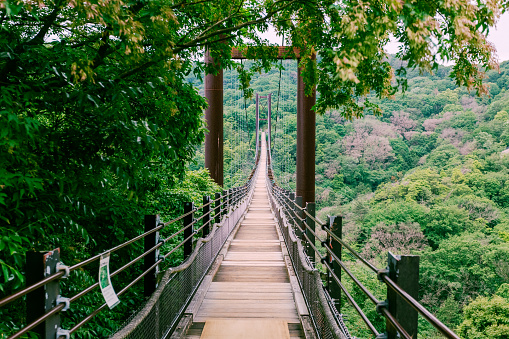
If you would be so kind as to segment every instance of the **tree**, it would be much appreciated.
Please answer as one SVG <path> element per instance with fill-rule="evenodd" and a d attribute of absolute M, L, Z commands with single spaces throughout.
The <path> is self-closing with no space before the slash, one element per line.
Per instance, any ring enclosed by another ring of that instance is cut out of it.
<path fill-rule="evenodd" d="M 478 297 L 464 308 L 464 319 L 458 328 L 458 333 L 465 338 L 479 339 L 483 338 L 490 339 L 503 339 L 509 337 L 509 301 L 501 296 L 496 295 L 492 297 Z"/>
<path fill-rule="evenodd" d="M 425 237 L 421 231 L 419 224 L 410 222 L 404 223 L 400 223 L 396 225 L 387 225 L 382 222 L 374 227 L 369 240 L 366 244 L 364 248 L 363 254 L 369 258 L 377 257 L 381 254 L 386 255 L 387 251 L 400 254 L 412 254 L 424 250 L 427 244 Z"/>
<path fill-rule="evenodd" d="M 420 271 L 421 281 L 422 301 L 427 307 L 438 308 L 450 295 L 461 304 L 465 304 L 470 300 L 479 296 L 493 294 L 501 284 L 509 282 L 507 274 L 507 264 L 502 270 L 500 264 L 507 260 L 509 253 L 507 244 L 488 243 L 489 238 L 480 233 L 464 233 L 464 234 L 452 237 L 441 242 L 437 250 L 424 252 L 422 256 Z"/>
<path fill-rule="evenodd" d="M 443 240 L 459 234 L 469 229 L 470 225 L 469 214 L 464 208 L 459 208 L 456 206 L 438 206 L 430 210 L 429 216 L 426 223 L 423 228 L 423 232 L 428 240 L 431 246 L 436 249 Z"/>

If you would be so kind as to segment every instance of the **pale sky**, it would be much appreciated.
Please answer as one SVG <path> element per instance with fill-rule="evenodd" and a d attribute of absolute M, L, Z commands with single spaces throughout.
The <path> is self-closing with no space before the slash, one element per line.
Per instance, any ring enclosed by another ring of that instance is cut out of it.
<path fill-rule="evenodd" d="M 488 40 L 494 44 L 497 50 L 498 57 L 500 62 L 504 61 L 509 60 L 509 12 L 505 12 L 507 13 L 503 14 L 497 25 L 496 29 L 492 29 L 488 36 Z"/>
<path fill-rule="evenodd" d="M 491 29 L 487 39 L 494 44 L 497 51 L 498 58 L 499 62 L 509 60 L 509 12 L 502 15 L 496 27 Z M 281 37 L 277 36 L 271 26 L 266 33 L 261 34 L 262 37 L 268 39 L 272 43 L 280 45 L 281 43 Z M 387 52 L 394 54 L 397 52 L 397 43 L 389 43 L 386 48 Z"/>

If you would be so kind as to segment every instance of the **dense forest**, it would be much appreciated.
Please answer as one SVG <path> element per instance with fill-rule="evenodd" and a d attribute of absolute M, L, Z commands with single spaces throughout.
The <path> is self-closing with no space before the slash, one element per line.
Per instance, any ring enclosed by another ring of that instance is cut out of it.
<path fill-rule="evenodd" d="M 272 25 L 288 44 L 300 49 L 300 64 L 308 90 L 316 84 L 320 94 L 317 103 L 317 194 L 321 217 L 327 213 L 345 215 L 345 236 L 364 253 L 383 265 L 383 253 L 390 248 L 421 254 L 422 302 L 467 337 L 505 337 L 509 329 L 506 316 L 497 316 L 507 309 L 505 244 L 509 239 L 509 228 L 505 211 L 508 193 L 506 158 L 501 155 L 507 144 L 507 63 L 496 73 L 495 51 L 485 37 L 508 6 L 507 1 L 382 1 L 292 0 L 129 0 L 0 0 L 0 299 L 22 288 L 26 283 L 25 260 L 27 252 L 60 249 L 62 263 L 72 265 L 143 233 L 143 215 L 159 213 L 164 221 L 181 213 L 184 201 L 202 202 L 202 197 L 221 190 L 200 166 L 200 148 L 207 130 L 202 115 L 208 104 L 195 87 L 205 73 L 215 73 L 219 67 L 239 71 L 240 85 L 234 72 L 226 77 L 225 144 L 227 187 L 240 182 L 254 161 L 254 106 L 241 92 L 272 93 L 274 114 L 273 155 L 280 165 L 275 170 L 282 185 L 293 188 L 295 131 L 295 63 L 282 70 L 259 34 Z M 79 328 L 72 336 L 79 338 L 109 337 L 144 301 L 139 283 L 122 296 L 122 303 Z M 105 301 L 96 290 L 75 301 L 62 320 L 62 328 L 70 329 Z M 0 334 L 8 336 L 26 325 L 26 306 L 22 297 L 0 310 Z M 61 281 L 62 296 L 73 296 L 96 281 L 98 266 L 94 262 Z M 111 270 L 118 269 L 144 252 L 138 242 L 111 255 Z M 231 60 L 231 46 L 248 47 L 256 60 L 247 69 Z M 384 49 L 392 35 L 401 45 L 399 56 L 405 63 L 388 59 Z M 478 99 L 455 83 L 483 95 L 488 89 L 482 80 L 486 70 L 491 95 Z M 131 278 L 125 273 L 113 276 L 113 286 L 126 287 Z M 161 267 L 179 264 L 183 258 L 181 250 Z M 348 120 L 384 109 L 382 117 Z M 441 59 L 455 62 L 451 68 L 436 67 Z M 394 74 L 406 75 L 409 82 L 392 82 Z M 390 101 L 384 100 L 406 88 L 407 92 Z M 433 76 L 420 76 L 417 70 L 435 71 Z M 215 62 L 202 63 L 207 50 Z M 141 264 L 133 266 L 132 276 L 142 272 Z M 381 323 L 373 309 L 370 316 Z M 165 251 L 176 245 L 168 242 Z"/>
<path fill-rule="evenodd" d="M 385 264 L 387 250 L 402 254 L 420 254 L 420 297 L 422 304 L 437 314 L 439 318 L 465 338 L 506 338 L 509 334 L 509 199 L 509 158 L 506 150 L 509 146 L 509 62 L 503 62 L 499 71 L 487 72 L 491 95 L 479 98 L 456 86 L 449 77 L 450 68 L 441 67 L 432 75 L 408 74 L 408 90 L 391 101 L 380 101 L 385 113 L 380 119 L 370 116 L 351 122 L 346 121 L 333 112 L 319 118 L 317 125 L 317 200 L 321 207 L 319 214 L 322 218 L 327 214 L 339 214 L 345 217 L 344 232 L 347 239 L 380 267 Z M 425 332 L 421 332 L 424 338 L 432 336 Z"/>
<path fill-rule="evenodd" d="M 350 121 L 343 118 L 341 112 L 332 110 L 316 117 L 316 196 L 318 215 L 323 221 L 329 215 L 342 215 L 344 219 L 344 238 L 379 267 L 385 267 L 388 251 L 398 254 L 420 254 L 420 301 L 463 338 L 506 338 L 509 334 L 509 150 L 509 62 L 503 62 L 499 71 L 487 72 L 490 94 L 481 98 L 456 85 L 450 77 L 451 68 L 441 66 L 432 74 L 422 74 L 417 71 L 407 73 L 408 87 L 405 93 L 397 94 L 393 100 L 370 99 L 382 106 L 384 113 L 379 118 L 371 115 Z M 251 84 L 253 91 L 262 95 L 272 94 L 273 165 L 279 185 L 295 189 L 296 87 L 296 62 L 285 61 L 282 72 L 276 68 L 254 77 Z M 235 89 L 235 71 L 225 71 L 225 143 L 232 146 L 235 134 L 241 129 L 232 116 L 239 110 L 248 112 L 249 133 L 254 137 L 255 102 L 238 96 Z M 351 260 L 352 268 L 383 301 L 385 293 L 381 284 Z M 342 311 L 354 335 L 363 338 L 370 337 L 354 313 L 346 306 Z M 362 293 L 354 293 L 356 300 L 382 330 L 385 323 Z M 439 335 L 423 320 L 419 331 L 422 338 L 431 338 Z M 235 171 L 227 154 L 231 151 L 226 147 L 225 160 L 225 183 Z M 192 167 L 199 167 L 203 155 L 200 149 Z M 267 104 L 261 101 L 261 119 L 266 118 Z M 402 62 L 392 57 L 390 63 L 396 68 Z M 346 279 L 346 284 L 356 292 L 356 287 Z"/>

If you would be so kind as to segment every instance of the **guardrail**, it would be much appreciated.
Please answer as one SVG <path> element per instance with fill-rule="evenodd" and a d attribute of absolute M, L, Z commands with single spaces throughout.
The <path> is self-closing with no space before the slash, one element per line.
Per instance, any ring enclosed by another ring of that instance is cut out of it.
<path fill-rule="evenodd" d="M 21 338 L 30 332 L 39 334 L 40 338 L 68 338 L 108 306 L 105 302 L 68 329 L 62 329 L 60 317 L 78 300 L 99 287 L 99 281 L 69 297 L 60 296 L 60 280 L 69 277 L 73 272 L 99 260 L 102 256 L 110 254 L 143 239 L 144 243 L 144 252 L 110 274 L 113 277 L 130 268 L 143 259 L 143 271 L 118 291 L 116 295 L 121 296 L 141 280 L 144 279 L 144 295 L 150 298 L 147 304 L 153 303 L 153 293 L 171 285 L 172 290 L 180 288 L 181 297 L 169 301 L 166 307 L 165 320 L 152 320 L 158 323 L 156 331 L 151 323 L 151 334 L 144 333 L 140 338 L 162 338 L 157 335 L 171 332 L 178 321 L 185 306 L 188 302 L 231 231 L 246 208 L 254 187 L 254 180 L 259 159 L 257 155 L 256 164 L 246 184 L 215 194 L 214 200 L 207 196 L 203 196 L 203 205 L 196 207 L 190 202 L 184 203 L 184 214 L 167 222 L 161 222 L 158 215 L 145 215 L 145 228 L 143 233 L 110 249 L 71 266 L 62 265 L 59 248 L 48 252 L 31 253 L 27 255 L 27 286 L 19 291 L 0 300 L 0 307 L 6 306 L 26 295 L 27 323 L 19 330 L 7 339 Z M 162 278 L 158 267 L 182 246 L 185 261 L 179 267 L 167 269 Z M 163 239 L 159 233 L 170 226 L 177 226 L 179 230 Z M 160 254 L 161 248 L 171 243 L 171 248 L 166 253 Z M 125 337 L 134 337 L 135 332 L 131 326 Z M 182 277 L 190 282 L 186 287 L 177 277 Z M 174 242 L 179 237 L 183 237 L 182 241 Z M 157 310 L 158 314 L 164 306 Z M 207 254 L 200 257 L 200 253 Z M 195 218 L 195 214 L 201 215 Z"/>
<path fill-rule="evenodd" d="M 323 222 L 315 216 L 315 203 L 302 204 L 302 197 L 296 197 L 294 193 L 279 187 L 274 179 L 272 168 L 267 165 L 267 184 L 272 203 L 288 247 L 294 268 L 298 271 L 305 261 L 313 270 L 316 257 L 326 270 L 327 282 L 325 287 L 320 281 L 330 308 L 330 312 L 318 309 L 316 299 L 308 290 L 309 283 L 302 274 L 298 274 L 300 283 L 315 324 L 317 335 L 322 338 L 340 338 L 329 321 L 321 319 L 326 312 L 334 317 L 343 337 L 349 337 L 348 331 L 344 331 L 340 313 L 340 300 L 342 292 L 354 308 L 373 335 L 378 338 L 417 338 L 417 319 L 419 313 L 446 338 L 460 339 L 457 335 L 417 301 L 418 289 L 418 256 L 396 256 L 389 252 L 388 267 L 380 270 L 363 257 L 349 245 L 342 240 L 342 217 L 329 216 L 327 222 Z M 372 271 L 380 281 L 387 285 L 387 300 L 379 301 L 353 274 L 342 259 L 343 249 Z M 377 311 L 386 318 L 386 332 L 380 334 L 345 287 L 341 280 L 342 270 L 349 277 L 374 305 Z M 317 226 L 326 232 L 326 238 L 321 240 L 316 231 Z M 322 256 L 316 244 L 317 242 L 325 249 L 326 255 Z"/>

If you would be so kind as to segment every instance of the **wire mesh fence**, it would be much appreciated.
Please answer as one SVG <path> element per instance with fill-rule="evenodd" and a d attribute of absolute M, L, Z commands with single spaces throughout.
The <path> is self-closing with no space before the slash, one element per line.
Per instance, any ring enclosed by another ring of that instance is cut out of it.
<path fill-rule="evenodd" d="M 205 238 L 199 240 L 193 253 L 182 265 L 167 270 L 162 277 L 158 287 L 146 304 L 125 326 L 112 337 L 116 339 L 138 339 L 152 338 L 157 339 L 167 337 L 175 328 L 200 285 L 201 282 L 211 266 L 228 237 L 235 227 L 249 204 L 250 194 L 232 208 L 220 224 L 216 225 L 210 234 Z"/>
<path fill-rule="evenodd" d="M 319 338 L 330 339 L 335 339 L 339 338 L 344 339 L 351 337 L 339 314 L 328 300 L 330 300 L 326 290 L 324 290 L 320 275 L 317 269 L 313 267 L 305 253 L 305 250 L 290 224 L 290 220 L 293 216 L 284 213 L 280 203 L 271 195 L 270 202 L 275 213 L 295 272 L 308 307 L 315 331 Z M 272 182 L 268 180 L 269 191 L 272 191 Z"/>

